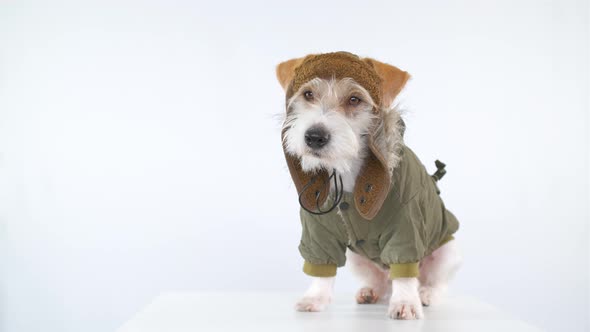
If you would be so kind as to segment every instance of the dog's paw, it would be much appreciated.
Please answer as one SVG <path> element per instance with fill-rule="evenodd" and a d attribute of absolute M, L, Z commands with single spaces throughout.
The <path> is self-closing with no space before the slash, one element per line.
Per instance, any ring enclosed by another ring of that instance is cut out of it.
<path fill-rule="evenodd" d="M 424 306 L 428 306 L 432 304 L 436 304 L 439 300 L 443 292 L 443 289 L 438 287 L 426 286 L 420 286 L 419 291 L 420 298 L 422 303 Z"/>
<path fill-rule="evenodd" d="M 295 308 L 297 311 L 304 312 L 318 312 L 323 311 L 330 302 L 330 298 L 325 296 L 305 296 L 296 303 Z"/>
<path fill-rule="evenodd" d="M 421 303 L 417 303 L 402 301 L 391 301 L 389 305 L 388 314 L 390 318 L 404 320 L 423 319 L 423 309 Z"/>
<path fill-rule="evenodd" d="M 379 296 L 375 290 L 371 288 L 367 287 L 360 288 L 356 295 L 356 300 L 358 304 L 372 304 L 376 303 L 379 299 Z"/>

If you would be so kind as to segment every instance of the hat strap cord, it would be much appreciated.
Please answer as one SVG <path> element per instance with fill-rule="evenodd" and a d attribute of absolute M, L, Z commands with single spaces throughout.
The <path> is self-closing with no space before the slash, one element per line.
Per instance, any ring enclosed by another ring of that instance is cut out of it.
<path fill-rule="evenodd" d="M 302 201 L 302 198 L 305 193 L 317 179 L 317 176 L 313 176 L 307 184 L 303 188 L 299 194 L 298 200 L 301 207 L 306 211 L 312 214 L 317 215 L 323 215 L 329 213 L 336 208 L 340 202 L 343 196 L 344 192 L 343 185 L 342 176 L 336 174 L 335 168 L 332 173 L 324 183 L 320 190 L 316 191 L 315 195 L 316 199 L 316 206 L 317 210 L 314 211 L 305 207 Z M 322 211 L 320 207 L 320 201 L 321 193 L 326 190 L 330 191 L 330 182 L 333 178 L 335 193 L 334 201 L 331 207 L 327 211 Z M 339 186 L 338 183 L 338 178 L 339 180 Z"/>

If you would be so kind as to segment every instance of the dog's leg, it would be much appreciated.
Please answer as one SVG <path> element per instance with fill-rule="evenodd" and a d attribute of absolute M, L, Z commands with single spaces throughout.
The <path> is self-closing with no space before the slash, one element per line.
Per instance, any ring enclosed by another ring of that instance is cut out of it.
<path fill-rule="evenodd" d="M 375 303 L 380 299 L 385 299 L 391 291 L 390 283 L 388 277 L 387 271 L 381 268 L 370 260 L 349 250 L 347 253 L 347 259 L 353 273 L 359 278 L 363 285 L 356 294 L 356 301 L 360 304 L 370 304 Z"/>
<path fill-rule="evenodd" d="M 331 301 L 335 277 L 313 277 L 311 285 L 305 293 L 302 299 L 299 300 L 296 305 L 296 310 L 306 312 L 316 312 L 323 311 Z"/>
<path fill-rule="evenodd" d="M 427 306 L 436 302 L 443 295 L 447 288 L 448 283 L 451 279 L 461 264 L 462 259 L 456 244 L 455 240 L 452 240 L 442 246 L 421 261 L 419 278 L 420 284 L 419 292 L 422 303 Z"/>
<path fill-rule="evenodd" d="M 417 278 L 396 278 L 392 280 L 392 294 L 389 305 L 388 313 L 391 318 L 407 320 L 418 319 L 423 318 L 423 312 L 422 305 L 418 291 L 419 282 Z"/>

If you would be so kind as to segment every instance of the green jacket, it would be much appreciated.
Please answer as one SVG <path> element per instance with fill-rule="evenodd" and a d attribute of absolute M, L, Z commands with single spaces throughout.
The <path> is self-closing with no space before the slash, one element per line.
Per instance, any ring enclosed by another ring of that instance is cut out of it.
<path fill-rule="evenodd" d="M 400 164 L 393 171 L 391 188 L 387 197 L 376 217 L 370 221 L 363 219 L 355 209 L 351 193 L 345 193 L 338 208 L 325 215 L 314 215 L 302 209 L 300 213 L 303 230 L 299 250 L 305 261 L 303 271 L 310 276 L 328 277 L 335 276 L 337 267 L 345 266 L 346 257 L 345 253 L 347 248 L 366 257 L 390 270 L 390 278 L 417 277 L 419 273 L 418 267 L 420 260 L 451 239 L 453 234 L 458 230 L 459 225 L 455 216 L 445 208 L 443 201 L 439 196 L 436 184 L 411 149 L 403 147 Z M 324 204 L 329 207 L 334 203 L 332 194 Z"/>

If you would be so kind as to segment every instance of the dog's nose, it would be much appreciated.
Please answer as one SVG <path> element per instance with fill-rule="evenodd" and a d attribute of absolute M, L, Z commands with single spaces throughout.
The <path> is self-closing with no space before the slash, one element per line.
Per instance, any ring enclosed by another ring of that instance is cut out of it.
<path fill-rule="evenodd" d="M 305 132 L 305 141 L 308 146 L 313 149 L 319 149 L 326 145 L 329 142 L 330 136 L 326 129 L 321 127 L 312 127 Z"/>

